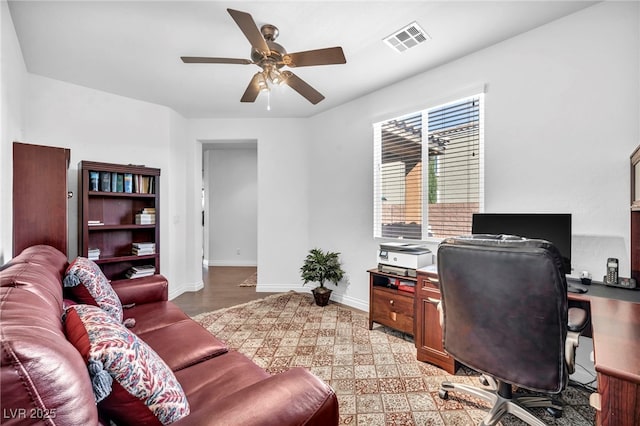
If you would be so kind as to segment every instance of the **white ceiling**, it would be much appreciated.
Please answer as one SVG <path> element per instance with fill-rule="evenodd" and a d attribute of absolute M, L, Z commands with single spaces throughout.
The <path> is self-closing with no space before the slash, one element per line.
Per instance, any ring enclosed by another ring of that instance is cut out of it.
<path fill-rule="evenodd" d="M 28 72 L 132 98 L 168 106 L 187 118 L 236 117 L 308 117 L 380 88 L 430 69 L 587 7 L 596 2 L 570 1 L 255 1 L 29 1 L 9 1 L 9 6 Z M 227 7 L 251 13 L 258 27 L 269 22 L 280 29 L 278 42 L 291 52 L 342 45 L 347 60 L 347 64 L 297 68 L 294 72 L 327 97 L 315 107 L 287 86 L 271 92 L 271 111 L 266 111 L 266 94 L 260 94 L 254 105 L 239 101 L 253 74 L 260 69 L 254 65 L 202 64 L 183 64 L 179 56 L 201 56 L 250 58 L 250 44 L 227 12 Z M 431 40 L 401 54 L 386 46 L 381 40 L 414 20 L 430 35 Z"/>

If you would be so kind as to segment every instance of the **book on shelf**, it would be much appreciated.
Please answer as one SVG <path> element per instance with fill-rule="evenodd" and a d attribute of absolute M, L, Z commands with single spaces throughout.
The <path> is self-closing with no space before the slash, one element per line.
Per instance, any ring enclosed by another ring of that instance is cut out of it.
<path fill-rule="evenodd" d="M 138 225 L 147 225 L 156 223 L 156 215 L 155 217 L 156 209 L 153 207 L 144 207 L 135 217 L 135 223 Z"/>
<path fill-rule="evenodd" d="M 155 193 L 155 181 L 153 176 L 149 176 L 141 175 L 135 174 L 137 175 L 133 175 L 133 192 L 138 193 L 147 194 L 151 194 Z"/>
<path fill-rule="evenodd" d="M 89 190 L 92 191 L 99 191 L 100 185 L 100 173 L 96 171 L 89 171 Z"/>
<path fill-rule="evenodd" d="M 149 242 L 143 242 L 139 243 L 132 243 L 132 254 L 138 256 L 155 254 L 156 247 L 155 243 Z"/>
<path fill-rule="evenodd" d="M 104 192 L 111 192 L 111 173 L 109 172 L 100 172 L 100 190 Z"/>
<path fill-rule="evenodd" d="M 134 193 L 149 194 L 155 194 L 155 181 L 154 176 L 149 176 L 130 173 L 123 173 L 99 171 L 89 171 L 89 191 Z"/>
<path fill-rule="evenodd" d="M 100 258 L 100 254 L 101 252 L 99 248 L 89 248 L 88 251 L 88 259 L 93 260 L 97 260 Z"/>
<path fill-rule="evenodd" d="M 131 173 L 124 173 L 123 178 L 123 188 L 125 193 L 132 193 L 133 191 L 133 174 Z"/>
<path fill-rule="evenodd" d="M 116 192 L 124 192 L 124 175 L 121 173 L 117 173 L 117 177 Z"/>
<path fill-rule="evenodd" d="M 88 220 L 87 224 L 89 225 L 87 226 L 100 226 L 105 224 L 102 221 L 98 220 Z"/>
<path fill-rule="evenodd" d="M 118 177 L 118 173 L 114 172 L 112 172 L 111 175 L 111 192 L 117 192 L 117 185 Z"/>
<path fill-rule="evenodd" d="M 135 215 L 135 224 L 140 225 L 144 225 L 155 224 L 156 222 L 155 218 L 155 214 L 150 214 L 140 213 Z"/>
<path fill-rule="evenodd" d="M 130 279 L 137 278 L 154 275 L 155 273 L 155 266 L 151 265 L 143 265 L 139 266 L 133 266 L 126 272 L 125 276 Z"/>

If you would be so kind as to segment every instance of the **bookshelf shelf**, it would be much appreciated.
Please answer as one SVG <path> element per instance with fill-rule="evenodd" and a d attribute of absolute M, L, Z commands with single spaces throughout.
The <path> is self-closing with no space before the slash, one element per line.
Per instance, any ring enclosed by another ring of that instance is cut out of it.
<path fill-rule="evenodd" d="M 150 265 L 155 267 L 155 273 L 160 273 L 160 264 L 159 205 L 159 185 L 160 169 L 134 165 L 125 165 L 85 161 L 81 161 L 78 168 L 80 193 L 79 208 L 79 255 L 92 258 L 101 268 L 108 279 L 123 279 L 130 269 Z M 139 246 L 145 246 L 144 250 Z"/>
<path fill-rule="evenodd" d="M 128 225 L 129 224 L 121 225 L 110 225 L 104 224 L 106 225 L 100 225 L 88 226 L 88 232 L 96 232 L 118 230 L 124 230 L 145 229 L 154 229 L 157 227 L 154 225 L 134 225 L 136 224 Z"/>
<path fill-rule="evenodd" d="M 121 256 L 105 257 L 98 259 L 94 260 L 95 263 L 99 265 L 103 264 L 123 262 L 137 262 L 141 260 L 151 260 L 155 258 L 155 254 L 151 255 L 138 255 L 140 256 L 132 255 L 125 255 Z"/>
<path fill-rule="evenodd" d="M 107 197 L 107 198 L 111 197 L 132 198 L 155 198 L 156 194 L 154 193 L 150 194 L 146 193 L 135 193 L 113 192 L 89 191 L 88 194 L 91 197 Z"/>

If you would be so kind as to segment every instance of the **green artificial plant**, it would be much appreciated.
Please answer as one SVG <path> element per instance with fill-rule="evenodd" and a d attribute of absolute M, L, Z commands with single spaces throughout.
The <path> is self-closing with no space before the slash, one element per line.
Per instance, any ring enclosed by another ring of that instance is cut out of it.
<path fill-rule="evenodd" d="M 336 286 L 343 277 L 345 272 L 343 270 L 340 263 L 339 258 L 340 253 L 328 251 L 324 252 L 321 249 L 315 248 L 310 250 L 300 270 L 302 279 L 306 285 L 309 282 L 319 282 L 319 288 L 324 288 L 325 281 L 333 282 Z"/>

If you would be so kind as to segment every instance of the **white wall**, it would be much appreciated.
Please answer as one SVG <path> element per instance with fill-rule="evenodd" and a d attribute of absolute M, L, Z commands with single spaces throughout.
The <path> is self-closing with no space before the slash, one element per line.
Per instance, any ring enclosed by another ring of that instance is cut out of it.
<path fill-rule="evenodd" d="M 585 269 L 591 271 L 596 279 L 604 274 L 606 257 L 620 257 L 622 276 L 629 276 L 629 155 L 640 142 L 639 118 L 640 114 L 640 34 L 639 3 L 606 3 L 595 6 L 364 97 L 314 117 L 309 132 L 312 136 L 310 172 L 310 243 L 315 246 L 340 251 L 350 282 L 335 289 L 334 298 L 359 307 L 368 306 L 368 278 L 366 270 L 376 265 L 376 249 L 379 242 L 373 239 L 372 210 L 372 122 L 422 108 L 467 88 L 486 84 L 485 127 L 485 211 L 490 212 L 568 212 L 573 214 L 573 266 L 576 274 Z M 437 242 L 429 244 L 435 251 Z"/>
<path fill-rule="evenodd" d="M 208 225 L 208 255 L 206 263 L 210 266 L 257 266 L 257 154 L 257 148 L 231 148 L 226 146 L 218 148 L 205 150 L 205 160 L 207 176 L 205 191 L 209 198 L 208 203 L 209 208 L 207 216 Z"/>
<path fill-rule="evenodd" d="M 186 241 L 184 237 L 186 193 L 185 182 L 186 174 L 181 147 L 186 133 L 184 119 L 168 108 L 115 95 L 35 75 L 28 74 L 28 87 L 25 94 L 27 123 L 24 142 L 71 148 L 71 162 L 69 172 L 69 189 L 76 194 L 69 202 L 69 258 L 77 256 L 78 161 L 85 160 L 129 164 L 137 164 L 160 168 L 160 194 L 161 272 L 170 279 L 170 292 L 176 293 L 175 288 L 184 285 L 183 265 Z"/>
<path fill-rule="evenodd" d="M 24 141 L 24 132 L 23 93 L 26 86 L 27 72 L 6 0 L 1 0 L 0 5 L 0 38 L 1 42 L 0 51 L 0 184 L 1 191 L 0 196 L 0 256 L 0 265 L 4 263 L 13 257 L 12 248 L 12 175 L 13 171 L 12 162 L 12 141 Z"/>
<path fill-rule="evenodd" d="M 192 220 L 188 215 L 188 206 L 190 198 L 191 187 L 188 179 L 190 175 L 184 147 L 187 143 L 187 136 L 188 132 L 186 120 L 178 114 L 169 109 L 169 138 L 168 167 L 161 171 L 162 194 L 167 193 L 167 197 L 162 196 L 160 201 L 161 213 L 161 272 L 170 279 L 169 297 L 174 298 L 185 291 L 196 290 L 203 287 L 202 274 L 199 265 L 190 263 L 191 258 L 199 255 L 200 251 L 194 253 L 193 249 L 190 244 L 190 231 L 189 227 Z"/>

